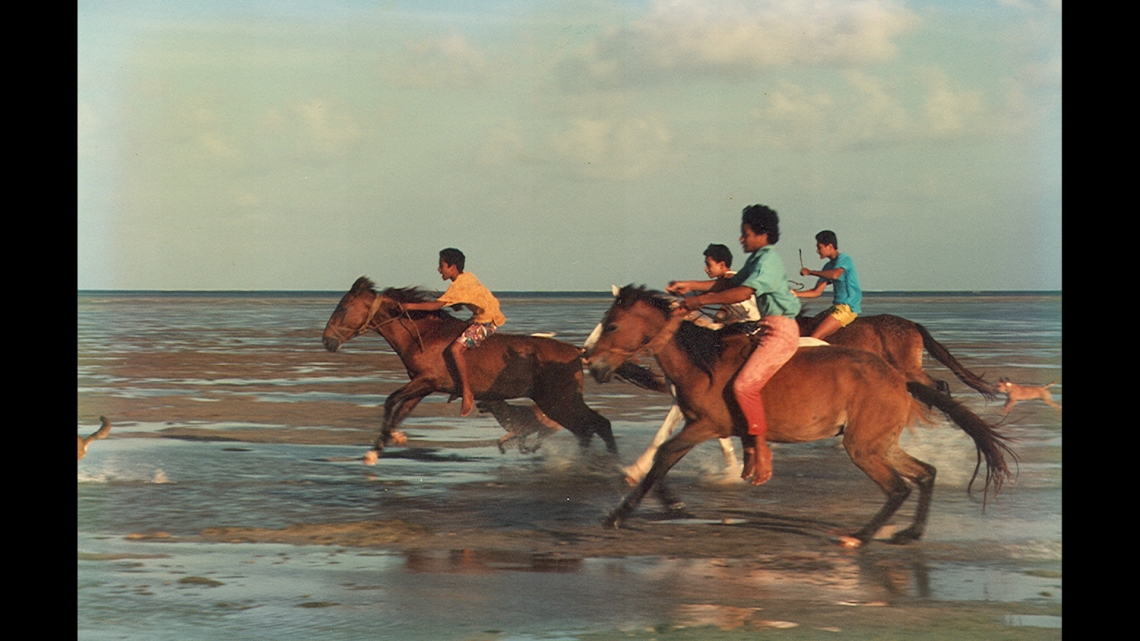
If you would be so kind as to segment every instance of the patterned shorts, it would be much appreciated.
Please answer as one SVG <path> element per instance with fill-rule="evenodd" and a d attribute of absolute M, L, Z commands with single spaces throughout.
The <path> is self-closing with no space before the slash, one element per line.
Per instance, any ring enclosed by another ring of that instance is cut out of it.
<path fill-rule="evenodd" d="M 468 326 L 460 337 L 456 339 L 456 343 L 460 343 L 469 349 L 476 348 L 489 336 L 495 332 L 496 326 L 492 323 L 481 324 L 477 323 L 473 323 Z"/>
<path fill-rule="evenodd" d="M 845 327 L 855 320 L 857 316 L 847 304 L 839 304 L 831 307 L 828 311 L 829 315 L 835 318 L 840 322 L 841 327 Z"/>

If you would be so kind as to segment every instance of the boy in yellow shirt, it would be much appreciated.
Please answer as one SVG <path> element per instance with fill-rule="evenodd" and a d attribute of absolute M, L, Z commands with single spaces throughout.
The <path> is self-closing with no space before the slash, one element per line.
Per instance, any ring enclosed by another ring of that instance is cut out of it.
<path fill-rule="evenodd" d="M 450 346 L 449 350 L 454 359 L 462 388 L 461 416 L 467 416 L 474 407 L 474 396 L 470 387 L 465 358 L 466 350 L 476 348 L 500 326 L 506 322 L 505 316 L 501 313 L 499 303 L 490 291 L 471 272 L 464 272 L 465 256 L 459 249 L 447 248 L 440 251 L 438 271 L 443 279 L 453 281 L 447 290 L 435 301 L 415 303 L 406 303 L 402 306 L 408 310 L 435 311 L 447 306 L 464 306 L 473 312 L 471 323 L 467 328 Z"/>

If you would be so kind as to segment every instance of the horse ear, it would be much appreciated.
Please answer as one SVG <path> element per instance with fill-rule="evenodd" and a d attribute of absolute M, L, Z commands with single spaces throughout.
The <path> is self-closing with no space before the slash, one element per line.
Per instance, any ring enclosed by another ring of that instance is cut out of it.
<path fill-rule="evenodd" d="M 620 291 L 620 287 L 616 285 L 612 284 L 611 283 L 611 288 L 612 294 L 615 298 L 619 296 Z"/>
<path fill-rule="evenodd" d="M 372 281 L 365 276 L 362 276 L 354 282 L 350 292 L 354 294 L 358 294 L 367 289 L 372 289 L 373 285 Z"/>

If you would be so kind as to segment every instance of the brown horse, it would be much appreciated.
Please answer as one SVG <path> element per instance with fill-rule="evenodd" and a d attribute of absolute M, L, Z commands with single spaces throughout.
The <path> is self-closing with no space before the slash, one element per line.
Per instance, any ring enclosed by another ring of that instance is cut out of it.
<path fill-rule="evenodd" d="M 328 351 L 335 353 L 343 343 L 371 330 L 377 331 L 399 356 L 411 379 L 409 383 L 390 394 L 385 401 L 381 432 L 365 461 L 374 460 L 388 443 L 401 444 L 404 436 L 395 429 L 423 398 L 439 391 L 456 397 L 461 394 L 457 375 L 453 375 L 454 362 L 444 356 L 448 346 L 462 333 L 468 323 L 442 311 L 406 312 L 400 303 L 431 300 L 431 296 L 414 288 L 390 288 L 378 293 L 369 279 L 361 276 L 342 298 L 327 323 L 323 335 L 323 344 Z M 525 397 L 531 398 L 544 414 L 573 433 L 583 448 L 588 447 L 592 435 L 598 433 L 611 453 L 617 450 L 609 421 L 585 404 L 582 393 L 583 381 L 582 365 L 578 347 L 549 338 L 495 333 L 466 356 L 471 386 L 477 400 L 494 401 Z"/>
<path fill-rule="evenodd" d="M 771 442 L 792 443 L 813 441 L 840 435 L 852 461 L 879 485 L 888 498 L 881 510 L 862 528 L 852 535 L 857 542 L 868 542 L 911 493 L 909 482 L 917 486 L 920 493 L 913 524 L 895 534 L 891 542 L 905 543 L 922 537 L 929 513 L 936 468 L 905 453 L 897 443 L 903 427 L 924 416 L 924 410 L 911 394 L 921 401 L 939 406 L 974 440 L 980 461 L 983 455 L 987 464 L 985 492 L 1000 490 L 1003 481 L 1012 476 L 1004 457 L 1013 453 L 987 423 L 956 412 L 957 402 L 929 387 L 908 381 L 903 374 L 877 355 L 863 350 L 831 346 L 800 349 L 762 389 L 769 427 L 766 437 Z M 677 391 L 677 400 L 687 420 L 681 432 L 662 445 L 648 474 L 609 516 L 606 523 L 619 527 L 655 484 L 693 447 L 709 439 L 746 434 L 745 425 L 730 384 L 753 347 L 748 336 L 719 336 L 671 314 L 669 299 L 643 288 L 624 287 L 603 320 L 603 331 L 588 362 L 592 375 L 603 383 L 629 358 L 643 352 L 652 353 Z"/>
<path fill-rule="evenodd" d="M 932 379 L 923 369 L 923 349 L 953 372 L 963 383 L 979 392 L 988 400 L 996 399 L 997 388 L 963 366 L 954 358 L 946 348 L 936 341 L 922 325 L 894 315 L 858 316 L 852 323 L 828 336 L 825 340 L 832 345 L 862 349 L 878 354 L 889 363 L 904 373 L 908 380 L 922 384 L 948 394 L 950 386 L 944 381 Z M 796 318 L 802 336 L 809 336 L 827 314 L 826 310 L 813 317 L 802 315 Z"/>

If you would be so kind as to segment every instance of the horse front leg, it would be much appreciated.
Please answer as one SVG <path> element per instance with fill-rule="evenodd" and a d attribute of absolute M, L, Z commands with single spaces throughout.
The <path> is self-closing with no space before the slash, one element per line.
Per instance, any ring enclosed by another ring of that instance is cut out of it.
<path fill-rule="evenodd" d="M 668 471 L 694 447 L 700 443 L 716 436 L 706 434 L 707 430 L 702 430 L 699 424 L 690 423 L 678 434 L 663 444 L 658 450 L 652 466 L 638 485 L 628 493 L 619 506 L 610 512 L 604 522 L 605 526 L 619 528 L 655 485 L 664 478 Z M 672 505 L 680 505 L 680 501 L 666 492 L 669 508 L 673 509 Z"/>
<path fill-rule="evenodd" d="M 683 414 L 679 406 L 674 403 L 670 409 L 663 423 L 655 435 L 651 443 L 633 464 L 622 468 L 625 480 L 630 486 L 635 486 L 643 479 L 653 463 L 659 448 L 672 434 L 683 419 Z"/>
<path fill-rule="evenodd" d="M 435 390 L 435 386 L 425 379 L 416 379 L 389 395 L 384 404 L 384 414 L 381 430 L 372 447 L 364 456 L 364 463 L 368 465 L 374 465 L 385 447 L 389 445 L 401 446 L 405 444 L 407 439 L 404 433 L 395 429 L 402 421 L 418 404 L 422 399 Z"/>

